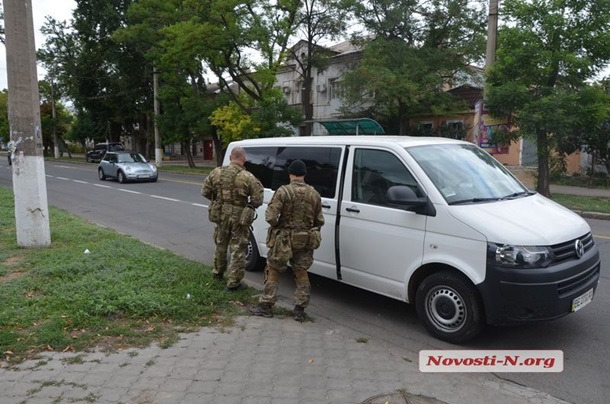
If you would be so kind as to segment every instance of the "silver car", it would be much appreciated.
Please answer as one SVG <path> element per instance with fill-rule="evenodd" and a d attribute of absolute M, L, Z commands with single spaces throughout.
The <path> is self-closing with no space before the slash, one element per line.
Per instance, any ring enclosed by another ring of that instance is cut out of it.
<path fill-rule="evenodd" d="M 98 165 L 98 175 L 100 180 L 104 180 L 108 178 L 114 178 L 120 183 L 124 183 L 130 181 L 145 181 L 156 182 L 158 179 L 158 171 L 156 166 L 148 162 L 145 157 L 138 153 L 133 152 L 117 151 L 114 152 L 108 151 Z"/>

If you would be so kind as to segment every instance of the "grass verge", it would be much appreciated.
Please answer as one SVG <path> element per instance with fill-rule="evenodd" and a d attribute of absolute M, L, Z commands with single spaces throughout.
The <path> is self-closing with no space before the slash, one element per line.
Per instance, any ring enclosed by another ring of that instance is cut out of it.
<path fill-rule="evenodd" d="M 244 304 L 252 300 L 252 289 L 230 293 L 224 290 L 224 283 L 213 281 L 211 274 L 211 268 L 141 242 L 133 238 L 93 224 L 53 207 L 49 209 L 52 245 L 47 248 L 21 248 L 17 246 L 14 216 L 14 197 L 10 190 L 0 187 L 0 356 L 0 363 L 11 364 L 36 357 L 42 351 L 86 351 L 95 348 L 109 351 L 129 347 L 143 347 L 155 342 L 168 347 L 178 338 L 178 333 L 195 330 L 205 326 L 223 326 L 231 324 L 236 315 L 245 313 Z"/>
<path fill-rule="evenodd" d="M 610 214 L 610 198 L 597 197 L 581 196 L 562 194 L 556 194 L 554 193 L 551 198 L 556 202 L 570 209 L 579 211 L 592 212 L 596 212 Z"/>

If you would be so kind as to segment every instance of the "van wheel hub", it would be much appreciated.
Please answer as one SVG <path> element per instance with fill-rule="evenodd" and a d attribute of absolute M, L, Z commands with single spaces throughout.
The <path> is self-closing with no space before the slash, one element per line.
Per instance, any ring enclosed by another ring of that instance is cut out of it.
<path fill-rule="evenodd" d="M 438 328 L 450 332 L 459 330 L 464 325 L 466 318 L 466 312 L 463 300 L 457 292 L 451 288 L 447 287 L 439 287 L 430 291 L 427 301 L 427 309 L 429 317 Z"/>

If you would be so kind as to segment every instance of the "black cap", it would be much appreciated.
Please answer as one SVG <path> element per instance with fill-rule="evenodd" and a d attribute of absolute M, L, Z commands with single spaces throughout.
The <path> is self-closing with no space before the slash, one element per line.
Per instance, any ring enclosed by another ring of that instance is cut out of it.
<path fill-rule="evenodd" d="M 290 164 L 288 168 L 288 173 L 293 175 L 300 176 L 305 176 L 307 173 L 306 167 L 303 161 L 299 160 L 295 160 L 290 163 Z"/>

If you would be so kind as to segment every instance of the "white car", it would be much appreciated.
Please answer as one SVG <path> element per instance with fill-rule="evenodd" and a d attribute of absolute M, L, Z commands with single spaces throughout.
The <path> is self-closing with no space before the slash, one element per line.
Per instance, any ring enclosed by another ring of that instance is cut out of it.
<path fill-rule="evenodd" d="M 492 156 L 472 143 L 443 138 L 384 136 L 315 136 L 253 139 L 231 143 L 227 149 L 225 165 L 233 148 L 241 145 L 247 152 L 246 168 L 260 180 L 264 187 L 264 203 L 258 210 L 247 252 L 247 270 L 253 270 L 269 252 L 266 242 L 269 225 L 265 220 L 265 210 L 275 191 L 290 180 L 286 169 L 293 160 L 303 160 L 308 170 L 304 181 L 320 192 L 325 223 L 321 230 L 322 241 L 309 272 L 413 304 L 427 329 L 436 338 L 455 343 L 462 343 L 476 336 L 484 325 L 528 324 L 535 321 L 555 319 L 580 310 L 592 301 L 600 276 L 600 255 L 587 222 L 575 213 L 528 189 Z"/>
<path fill-rule="evenodd" d="M 122 151 L 112 152 L 108 151 L 100 162 L 98 168 L 98 176 L 100 180 L 104 180 L 108 178 L 115 178 L 119 183 L 123 183 L 131 181 L 145 181 L 156 182 L 158 179 L 158 171 L 155 165 L 147 161 L 145 157 L 139 153 Z"/>

